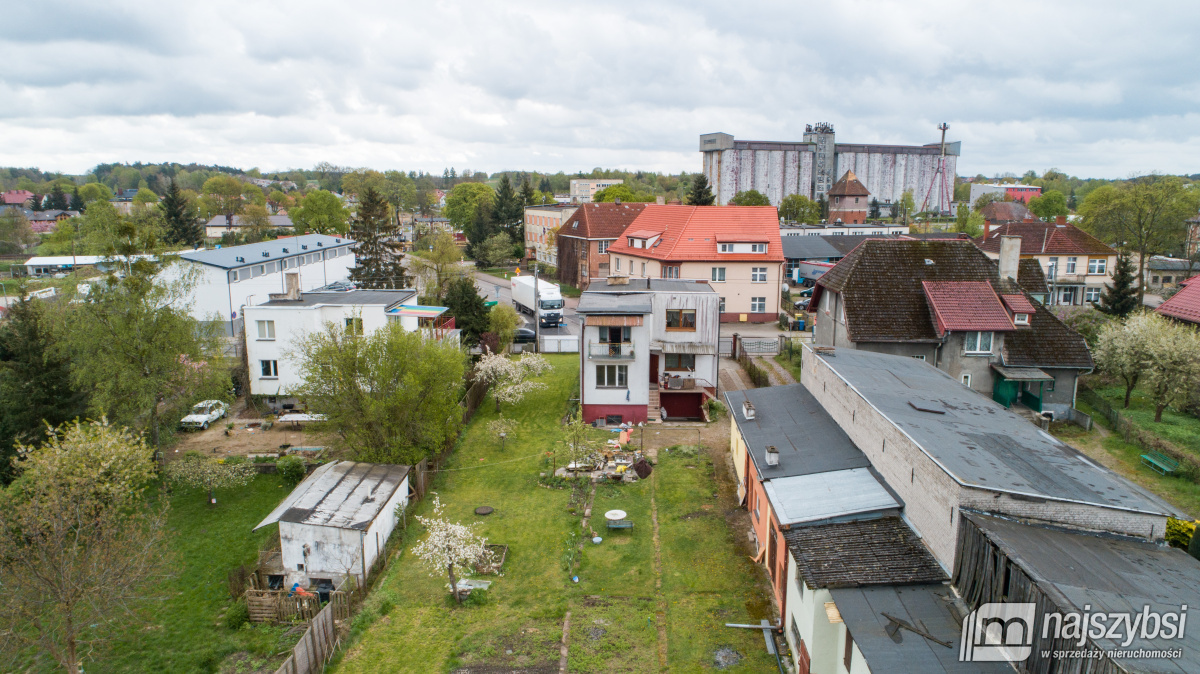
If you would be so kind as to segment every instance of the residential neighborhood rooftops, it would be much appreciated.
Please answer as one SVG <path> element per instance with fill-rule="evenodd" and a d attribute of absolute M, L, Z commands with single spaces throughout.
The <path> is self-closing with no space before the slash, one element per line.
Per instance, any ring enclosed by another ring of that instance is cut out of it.
<path fill-rule="evenodd" d="M 996 254 L 1000 252 L 1001 236 L 1021 236 L 1021 255 L 1098 255 L 1103 256 L 1116 255 L 1116 251 L 1090 234 L 1070 224 L 1062 224 L 1037 220 L 1030 222 L 1013 222 L 992 227 L 985 236 L 974 241 L 984 251 Z"/>
<path fill-rule="evenodd" d="M 726 401 L 761 480 L 774 478 L 869 467 L 869 460 L 802 384 L 789 385 L 724 392 Z M 766 462 L 766 449 L 770 445 L 778 450 L 779 465 L 769 466 Z M 748 400 L 755 410 L 755 419 L 746 419 L 743 405 Z"/>
<path fill-rule="evenodd" d="M 389 306 L 415 298 L 417 294 L 415 290 L 409 289 L 357 289 L 339 292 L 301 292 L 299 300 L 279 299 L 272 299 L 256 306 L 266 307 L 343 306 L 352 305 L 357 306 L 378 305 Z"/>
<path fill-rule="evenodd" d="M 1183 282 L 1181 288 L 1171 297 L 1162 303 L 1156 310 L 1160 314 L 1185 322 L 1200 324 L 1200 281 L 1196 277 Z"/>
<path fill-rule="evenodd" d="M 959 662 L 959 648 L 948 648 L 907 629 L 897 629 L 890 617 L 899 619 L 941 641 L 958 644 L 961 633 L 960 620 L 950 608 L 957 600 L 949 587 L 942 584 L 927 583 L 912 585 L 887 585 L 860 587 L 831 588 L 830 593 L 840 615 L 856 646 L 873 672 L 902 672 L 982 674 L 1010 674 L 1013 670 L 1009 662 Z"/>
<path fill-rule="evenodd" d="M 342 461 L 336 461 L 320 466 L 303 480 L 255 529 L 277 522 L 283 522 L 348 529 L 366 530 L 404 481 L 409 472 L 409 466 Z"/>
<path fill-rule="evenodd" d="M 985 330 L 990 331 L 1013 331 L 1015 327 L 999 297 L 990 284 L 982 281 L 923 281 L 922 286 L 933 315 L 938 335 L 943 335 L 949 331 Z"/>
<path fill-rule="evenodd" d="M 944 570 L 908 525 L 900 517 L 884 517 L 810 526 L 794 527 L 782 533 L 795 560 L 799 574 L 811 588 L 857 587 L 880 585 L 901 585 L 917 583 L 940 583 L 948 579 Z"/>
<path fill-rule="evenodd" d="M 843 257 L 845 253 L 830 243 L 826 238 L 845 238 L 843 237 L 829 237 L 814 235 L 800 235 L 796 236 L 782 236 L 781 240 L 784 256 L 789 259 L 823 259 Z"/>
<path fill-rule="evenodd" d="M 300 236 L 280 238 L 275 240 L 229 247 L 190 251 L 179 254 L 181 258 L 212 266 L 229 269 L 271 261 L 279 258 L 306 253 L 314 253 L 326 249 L 352 246 L 357 243 L 345 237 L 338 237 L 320 234 L 306 234 Z"/>
<path fill-rule="evenodd" d="M 1120 477 L 998 403 L 959 384 L 954 378 L 929 364 L 911 358 L 849 349 L 838 349 L 831 357 L 809 351 L 804 357 L 821 358 L 834 373 L 906 435 L 958 482 L 967 486 L 1041 498 L 1080 502 L 1141 512 L 1176 515 L 1177 510 L 1147 490 Z"/>
<path fill-rule="evenodd" d="M 886 512 L 897 514 L 902 506 L 869 467 L 775 478 L 762 483 L 772 509 L 781 526 L 875 515 Z"/>
<path fill-rule="evenodd" d="M 1001 299 L 1011 312 L 1016 313 L 1024 313 L 1031 314 L 1035 312 L 1036 308 L 1030 300 L 1023 294 L 1001 294 Z"/>
<path fill-rule="evenodd" d="M 590 203 L 579 205 L 578 210 L 568 218 L 559 231 L 559 236 L 593 239 L 617 239 L 624 232 L 645 207 L 644 203 Z"/>
<path fill-rule="evenodd" d="M 1162 271 L 1179 271 L 1186 272 L 1190 270 L 1194 272 L 1200 272 L 1200 262 L 1196 262 L 1186 259 L 1161 256 L 1151 256 L 1146 265 L 1147 269 Z"/>
<path fill-rule="evenodd" d="M 644 230 L 663 233 L 656 246 L 648 248 L 631 248 L 623 238 L 618 238 L 609 248 L 609 253 L 628 254 L 640 257 L 670 261 L 705 260 L 783 262 L 777 210 L 770 206 L 692 206 L 648 204 L 629 226 L 633 231 Z M 768 243 L 767 253 L 719 253 L 716 237 L 731 231 L 738 231 L 742 234 Z"/>

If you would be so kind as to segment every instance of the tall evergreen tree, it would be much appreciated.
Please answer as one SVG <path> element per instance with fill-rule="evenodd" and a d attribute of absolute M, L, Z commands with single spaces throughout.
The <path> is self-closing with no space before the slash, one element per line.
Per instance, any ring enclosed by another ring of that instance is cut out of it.
<path fill-rule="evenodd" d="M 194 246 L 203 243 L 204 231 L 192 206 L 173 178 L 169 184 L 165 194 L 159 204 L 166 224 L 164 236 L 169 243 Z"/>
<path fill-rule="evenodd" d="M 535 196 L 535 192 L 530 179 L 526 176 L 521 188 L 521 199 L 523 206 L 527 206 L 534 205 Z"/>
<path fill-rule="evenodd" d="M 398 226 L 388 215 L 388 204 L 383 195 L 372 187 L 367 187 L 360 196 L 360 202 L 351 224 L 349 236 L 357 242 L 356 255 L 357 266 L 350 270 L 349 277 L 359 288 L 396 289 L 411 287 L 411 279 L 407 274 L 403 264 L 403 246 L 398 240 Z"/>
<path fill-rule="evenodd" d="M 44 196 L 36 193 L 32 199 L 31 208 L 32 211 L 41 211 L 45 210 L 44 201 Z"/>
<path fill-rule="evenodd" d="M 71 210 L 82 213 L 85 209 L 85 205 L 80 195 L 78 185 L 74 189 L 69 205 L 69 210 Z"/>
<path fill-rule="evenodd" d="M 455 327 L 462 331 L 462 339 L 465 344 L 472 346 L 477 343 L 481 334 L 489 329 L 490 312 L 483 298 L 479 295 L 472 277 L 460 276 L 449 283 L 444 300 L 450 315 L 455 317 Z"/>
<path fill-rule="evenodd" d="M 468 240 L 468 252 L 474 257 L 478 254 L 479 248 L 488 238 L 501 231 L 493 218 L 494 207 L 491 201 L 481 200 L 476 207 L 474 218 L 464 229 Z"/>
<path fill-rule="evenodd" d="M 45 206 L 47 210 L 67 210 L 69 203 L 65 192 L 59 183 L 55 183 L 52 188 L 51 192 L 47 198 Z"/>
<path fill-rule="evenodd" d="M 713 205 L 715 201 L 715 197 L 710 187 L 709 182 L 704 174 L 699 174 L 694 179 L 687 197 L 687 201 L 688 205 L 699 206 L 709 206 Z"/>
<path fill-rule="evenodd" d="M 11 457 L 15 454 L 15 443 L 39 444 L 44 437 L 47 424 L 56 426 L 83 415 L 86 411 L 87 397 L 72 384 L 69 360 L 60 356 L 42 304 L 25 298 L 10 307 L 7 320 L 0 324 L 0 484 L 7 484 L 12 478 Z"/>
<path fill-rule="evenodd" d="M 508 174 L 504 174 L 501 178 L 494 205 L 493 218 L 510 237 L 514 243 L 523 242 L 524 235 L 523 228 L 523 222 L 524 208 L 520 198 L 515 191 Z"/>
<path fill-rule="evenodd" d="M 1134 267 L 1131 260 L 1127 254 L 1123 254 L 1118 257 L 1111 285 L 1105 289 L 1101 296 L 1099 303 L 1093 302 L 1094 306 L 1101 312 L 1120 318 L 1124 318 L 1139 306 L 1138 291 L 1135 284 Z"/>

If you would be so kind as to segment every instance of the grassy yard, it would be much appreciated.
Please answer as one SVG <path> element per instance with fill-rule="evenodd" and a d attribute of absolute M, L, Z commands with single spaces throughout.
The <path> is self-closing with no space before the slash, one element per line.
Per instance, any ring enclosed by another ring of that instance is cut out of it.
<path fill-rule="evenodd" d="M 355 620 L 351 644 L 332 669 L 340 674 L 381 671 L 452 671 L 463 666 L 482 671 L 557 671 L 565 619 L 569 612 L 569 669 L 576 672 L 661 670 L 694 671 L 711 668 L 715 649 L 730 646 L 746 657 L 733 671 L 764 671 L 773 667 L 758 632 L 725 628 L 722 624 L 768 617 L 766 590 L 754 565 L 736 550 L 717 491 L 707 454 L 662 454 L 652 478 L 627 486 L 599 485 L 595 493 L 591 526 L 604 540 L 599 546 L 590 543 L 591 532 L 580 531 L 580 518 L 590 487 L 550 489 L 539 485 L 539 473 L 551 470 L 542 453 L 552 447 L 559 436 L 559 422 L 576 385 L 577 359 L 568 355 L 548 357 L 556 369 L 545 379 L 550 387 L 503 411 L 520 424 L 503 450 L 485 431 L 487 422 L 497 417 L 491 399 L 483 404 L 446 469 L 433 483 L 451 520 L 480 523 L 479 532 L 493 542 L 511 547 L 504 571 L 481 604 L 456 608 L 449 598 L 444 572 L 431 576 L 409 551 L 420 535 L 419 526 L 411 527 L 389 568 Z M 637 528 L 610 532 L 602 526 L 604 511 L 624 509 Z M 583 537 L 586 541 L 571 573 L 563 566 Z M 656 505 L 661 540 L 657 564 L 652 511 Z M 487 518 L 472 514 L 482 504 L 496 508 Z M 418 514 L 431 511 L 430 498 L 417 505 Z"/>
<path fill-rule="evenodd" d="M 1125 387 L 1117 385 L 1093 389 L 1123 415 L 1139 427 L 1200 456 L 1200 418 L 1169 407 L 1164 410 L 1161 422 L 1154 422 L 1155 406 L 1142 389 L 1135 389 L 1132 395 L 1129 409 L 1122 409 Z"/>
<path fill-rule="evenodd" d="M 204 491 L 176 489 L 172 494 L 169 525 L 174 534 L 174 547 L 179 574 L 167 587 L 166 598 L 145 628 L 125 635 L 102 650 L 86 666 L 87 672 L 212 672 L 255 671 L 270 663 L 272 672 L 284 658 L 277 653 L 290 650 L 300 635 L 286 635 L 283 627 L 254 626 L 235 631 L 226 628 L 220 618 L 231 603 L 227 590 L 227 572 L 238 565 L 256 563 L 259 546 L 267 537 L 278 534 L 274 526 L 255 532 L 250 531 L 278 503 L 286 491 L 277 475 L 261 475 L 245 489 L 218 491 L 218 507 L 209 508 Z"/>

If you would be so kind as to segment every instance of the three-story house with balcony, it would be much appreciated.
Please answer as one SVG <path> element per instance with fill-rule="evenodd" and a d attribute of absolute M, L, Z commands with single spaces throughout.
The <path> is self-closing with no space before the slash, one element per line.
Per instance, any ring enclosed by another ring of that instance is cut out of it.
<path fill-rule="evenodd" d="M 611 276 L 603 281 L 595 280 L 581 296 L 577 311 L 583 317 L 580 384 L 581 408 L 586 422 L 600 420 L 609 425 L 672 419 L 703 419 L 705 400 L 715 396 L 718 370 L 719 296 L 707 281 L 695 281 Z"/>

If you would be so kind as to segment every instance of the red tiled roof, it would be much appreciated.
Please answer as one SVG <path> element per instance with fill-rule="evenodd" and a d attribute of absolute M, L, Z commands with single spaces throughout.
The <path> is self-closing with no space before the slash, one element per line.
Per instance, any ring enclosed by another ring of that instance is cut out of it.
<path fill-rule="evenodd" d="M 630 226 L 639 230 L 651 230 L 663 233 L 657 244 L 647 249 L 629 247 L 624 239 L 619 239 L 609 247 L 609 253 L 628 254 L 638 257 L 669 261 L 703 260 L 784 262 L 777 210 L 771 206 L 677 206 L 648 204 Z M 717 237 L 734 233 L 759 242 L 768 242 L 767 253 L 719 253 L 717 249 Z"/>
<path fill-rule="evenodd" d="M 1156 311 L 1166 316 L 1191 323 L 1200 324 L 1200 280 L 1200 276 L 1183 282 L 1181 287 L 1174 295 L 1159 306 Z"/>
<path fill-rule="evenodd" d="M 768 242 L 767 236 L 750 234 L 737 232 L 735 233 L 718 233 L 716 236 L 716 241 L 722 243 L 759 243 Z"/>
<path fill-rule="evenodd" d="M 1000 237 L 1005 235 L 1021 237 L 1021 255 L 1101 255 L 1106 256 L 1117 255 L 1116 251 L 1090 234 L 1070 224 L 1059 225 L 1052 222 L 1037 221 L 1002 224 L 992 228 L 984 238 L 975 239 L 976 245 L 985 252 L 1000 253 Z"/>
<path fill-rule="evenodd" d="M 1016 329 L 990 283 L 979 281 L 923 281 L 922 285 L 928 302 L 933 313 L 939 336 L 951 331 L 1010 331 Z"/>
<path fill-rule="evenodd" d="M 1009 310 L 1014 313 L 1034 314 L 1036 310 L 1032 303 L 1024 295 L 1014 294 L 1004 294 L 1000 297 Z"/>
<path fill-rule="evenodd" d="M 11 190 L 3 193 L 3 203 L 7 205 L 19 205 L 34 197 L 34 193 L 24 190 Z"/>
<path fill-rule="evenodd" d="M 847 171 L 829 190 L 827 194 L 831 196 L 869 196 L 870 192 L 858 179 L 853 171 Z"/>
<path fill-rule="evenodd" d="M 643 203 L 618 204 L 612 203 L 593 203 L 581 205 L 559 230 L 559 236 L 589 239 L 617 239 L 642 211 L 647 204 Z"/>
<path fill-rule="evenodd" d="M 640 229 L 635 231 L 626 231 L 623 236 L 635 238 L 647 239 L 656 236 L 660 236 L 663 232 L 656 230 Z"/>

